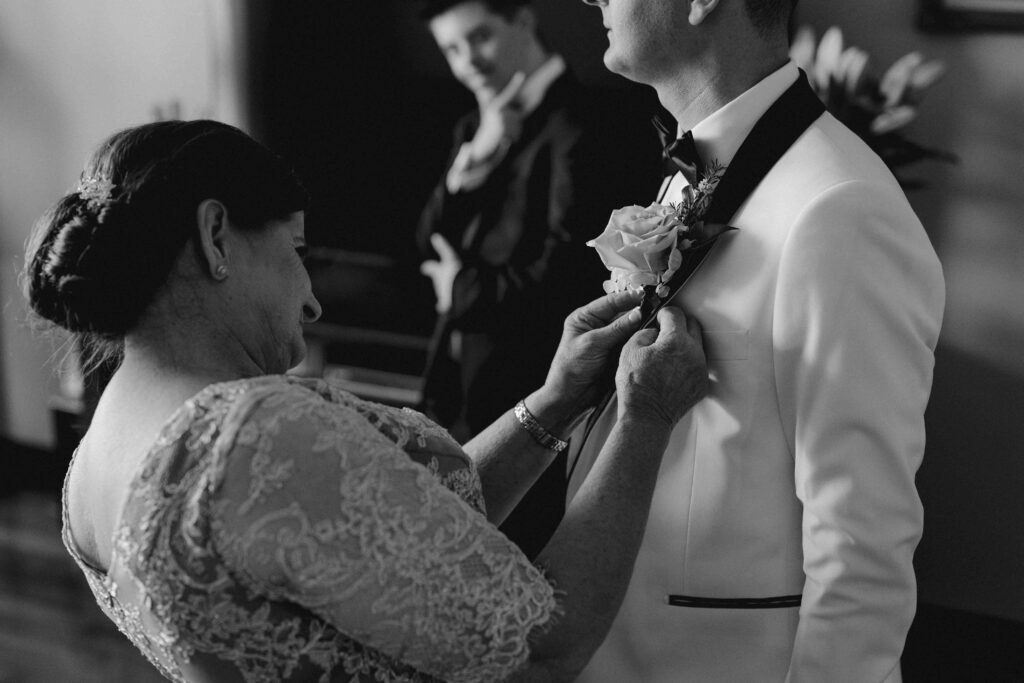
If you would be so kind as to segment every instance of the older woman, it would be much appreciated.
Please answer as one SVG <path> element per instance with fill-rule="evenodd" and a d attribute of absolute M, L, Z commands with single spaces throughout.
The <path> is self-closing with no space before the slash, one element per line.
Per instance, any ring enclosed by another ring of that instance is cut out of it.
<path fill-rule="evenodd" d="M 365 402 L 322 381 L 284 376 L 305 353 L 301 325 L 321 314 L 302 261 L 304 193 L 280 160 L 235 128 L 209 121 L 153 123 L 116 134 L 99 148 L 79 184 L 39 224 L 26 266 L 27 295 L 39 315 L 122 357 L 69 468 L 65 490 L 65 543 L 85 574 L 103 610 L 168 678 L 175 681 L 430 681 L 571 680 L 600 642 L 623 596 L 643 529 L 661 455 L 674 422 L 700 398 L 708 381 L 699 336 L 677 309 L 661 313 L 659 330 L 637 331 L 636 298 L 625 293 L 598 300 L 570 315 L 546 383 L 463 449 L 421 414 Z M 620 418 L 596 467 L 548 546 L 533 565 L 495 527 L 553 458 L 574 423 L 594 404 L 616 358 Z"/>

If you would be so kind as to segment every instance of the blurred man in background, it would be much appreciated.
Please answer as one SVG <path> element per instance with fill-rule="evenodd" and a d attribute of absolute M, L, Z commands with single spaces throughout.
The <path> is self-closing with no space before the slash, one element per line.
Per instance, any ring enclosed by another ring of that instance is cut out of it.
<path fill-rule="evenodd" d="M 569 72 L 563 58 L 549 50 L 538 32 L 537 17 L 527 0 L 428 0 L 421 14 L 456 78 L 474 94 L 478 105 L 457 122 L 450 160 L 421 217 L 417 238 L 426 259 L 421 271 L 433 280 L 440 315 L 425 373 L 424 410 L 464 442 L 512 406 L 543 378 L 561 333 L 561 322 L 572 309 L 601 294 L 604 267 L 584 242 L 600 233 L 612 209 L 653 191 L 643 180 L 657 181 L 656 146 L 651 169 L 635 168 L 631 182 L 622 182 L 625 141 L 600 137 L 591 96 Z M 565 461 L 562 453 L 501 528 L 531 556 L 542 548 L 564 509 Z"/>

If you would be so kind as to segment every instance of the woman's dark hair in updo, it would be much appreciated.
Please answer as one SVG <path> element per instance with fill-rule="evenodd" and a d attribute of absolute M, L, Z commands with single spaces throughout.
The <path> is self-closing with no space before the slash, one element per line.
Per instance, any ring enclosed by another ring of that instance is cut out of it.
<path fill-rule="evenodd" d="M 196 234 L 197 207 L 205 199 L 217 199 L 225 205 L 233 223 L 243 228 L 259 229 L 272 219 L 283 219 L 306 208 L 307 196 L 296 176 L 276 155 L 235 127 L 211 120 L 153 122 L 116 133 L 101 145 L 83 172 L 83 186 L 62 198 L 37 224 L 29 249 L 24 277 L 27 296 L 34 312 L 59 326 L 92 339 L 117 343 L 132 329 L 167 278 L 184 245 Z"/>

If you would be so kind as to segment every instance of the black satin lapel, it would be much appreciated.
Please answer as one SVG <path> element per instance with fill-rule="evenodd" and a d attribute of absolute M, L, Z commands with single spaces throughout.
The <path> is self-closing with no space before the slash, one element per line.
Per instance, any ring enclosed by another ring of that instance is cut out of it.
<path fill-rule="evenodd" d="M 816 119 L 825 111 L 825 107 L 809 85 L 805 74 L 801 69 L 797 81 L 780 96 L 755 124 L 727 168 L 712 196 L 710 205 L 703 220 L 708 223 L 728 223 L 760 182 L 791 146 Z M 690 270 L 680 269 L 668 284 L 670 294 L 644 318 L 644 327 L 652 325 L 658 309 L 672 299 L 699 267 L 714 245 L 710 243 L 690 254 L 691 260 L 698 259 Z"/>
<path fill-rule="evenodd" d="M 825 111 L 825 107 L 809 85 L 805 73 L 801 70 L 797 81 L 762 115 L 740 147 L 728 166 L 715 191 L 704 220 L 711 223 L 728 223 L 764 177 L 807 128 Z"/>

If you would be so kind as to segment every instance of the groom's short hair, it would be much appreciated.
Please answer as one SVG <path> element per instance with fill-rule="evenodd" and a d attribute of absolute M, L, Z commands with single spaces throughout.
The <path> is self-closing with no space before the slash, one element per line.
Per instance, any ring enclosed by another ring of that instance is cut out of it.
<path fill-rule="evenodd" d="M 787 27 L 797 4 L 797 0 L 744 0 L 745 9 L 753 25 L 763 37 L 768 37 Z"/>
<path fill-rule="evenodd" d="M 421 20 L 428 21 L 456 6 L 468 2 L 478 2 L 486 7 L 492 13 L 500 15 L 510 21 L 517 11 L 523 7 L 531 4 L 530 0 L 426 0 L 420 9 L 419 16 Z"/>

